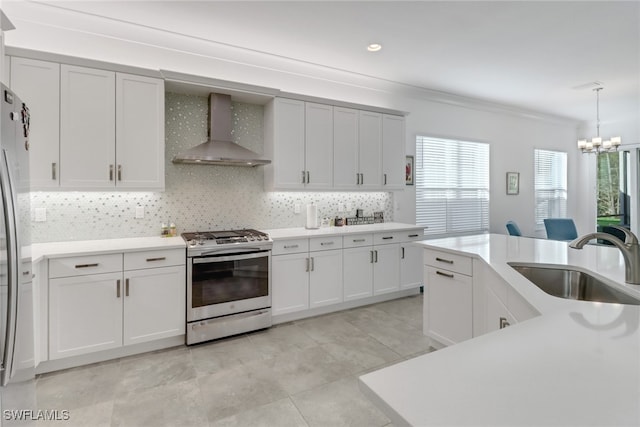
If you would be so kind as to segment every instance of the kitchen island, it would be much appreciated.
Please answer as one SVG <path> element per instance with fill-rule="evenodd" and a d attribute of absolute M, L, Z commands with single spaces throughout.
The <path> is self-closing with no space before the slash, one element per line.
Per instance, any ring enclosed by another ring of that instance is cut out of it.
<path fill-rule="evenodd" d="M 624 261 L 618 249 L 612 247 L 589 245 L 582 250 L 569 249 L 567 242 L 489 234 L 415 242 L 422 247 L 470 257 L 482 261 L 542 315 L 534 318 L 362 376 L 360 382 L 362 391 L 388 415 L 395 425 L 431 426 L 454 425 L 600 425 L 640 425 L 640 306 L 612 304 L 567 300 L 546 294 L 509 266 L 508 262 L 569 265 L 606 279 L 623 292 L 640 297 L 640 286 L 624 284 Z"/>

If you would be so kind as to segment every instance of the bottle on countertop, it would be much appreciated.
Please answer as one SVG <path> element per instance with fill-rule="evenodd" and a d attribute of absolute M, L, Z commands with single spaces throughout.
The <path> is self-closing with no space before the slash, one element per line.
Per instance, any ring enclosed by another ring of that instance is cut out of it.
<path fill-rule="evenodd" d="M 171 237 L 175 237 L 177 236 L 177 232 L 176 225 L 172 222 L 169 227 L 169 236 Z"/>
<path fill-rule="evenodd" d="M 167 224 L 163 222 L 161 225 L 161 237 L 168 237 L 169 233 L 169 228 Z"/>

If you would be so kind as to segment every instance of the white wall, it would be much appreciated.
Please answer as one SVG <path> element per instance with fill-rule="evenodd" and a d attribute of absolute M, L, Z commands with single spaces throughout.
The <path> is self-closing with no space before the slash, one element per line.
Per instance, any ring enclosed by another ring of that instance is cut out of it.
<path fill-rule="evenodd" d="M 312 65 L 299 63 L 254 52 L 249 52 L 195 40 L 187 40 L 162 34 L 151 34 L 149 29 L 141 29 L 138 35 L 146 44 L 125 42 L 120 37 L 105 38 L 86 33 L 72 33 L 61 28 L 50 28 L 19 20 L 7 40 L 8 45 L 130 65 L 153 69 L 163 69 L 256 85 L 276 88 L 283 91 L 395 109 L 408 112 L 406 150 L 408 154 L 415 154 L 414 142 L 416 134 L 484 141 L 491 144 L 491 232 L 505 233 L 505 220 L 512 219 L 517 221 L 525 234 L 534 236 L 533 215 L 533 147 L 567 151 L 569 155 L 569 214 L 575 218 L 580 232 L 588 226 L 588 220 L 583 220 L 585 193 L 580 181 L 584 164 L 575 147 L 577 123 L 561 120 L 530 112 L 524 112 L 488 103 L 440 93 Z M 413 186 L 393 196 L 398 210 L 393 214 L 396 221 L 415 222 L 415 195 Z M 505 174 L 508 170 L 520 172 L 520 194 L 516 196 L 505 196 Z"/>

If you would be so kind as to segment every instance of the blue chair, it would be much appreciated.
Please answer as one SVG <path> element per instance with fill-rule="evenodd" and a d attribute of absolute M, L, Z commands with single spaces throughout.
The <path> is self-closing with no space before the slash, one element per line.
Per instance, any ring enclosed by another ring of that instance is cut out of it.
<path fill-rule="evenodd" d="M 507 232 L 508 230 L 509 235 L 516 236 L 522 236 L 522 234 L 517 224 L 513 221 L 509 220 L 506 224 Z"/>
<path fill-rule="evenodd" d="M 544 220 L 544 223 L 548 240 L 549 239 L 554 240 L 568 241 L 576 239 L 578 236 L 576 227 L 574 221 L 569 218 L 549 218 Z"/>

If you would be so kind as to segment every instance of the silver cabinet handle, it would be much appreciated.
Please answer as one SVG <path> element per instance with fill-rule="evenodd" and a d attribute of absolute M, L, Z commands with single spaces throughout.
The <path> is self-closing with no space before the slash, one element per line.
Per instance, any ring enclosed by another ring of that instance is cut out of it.
<path fill-rule="evenodd" d="M 122 165 L 118 165 L 117 168 L 117 173 L 118 181 L 122 181 Z"/>
<path fill-rule="evenodd" d="M 500 317 L 499 320 L 499 328 L 502 329 L 508 326 L 510 326 L 510 324 L 505 317 Z"/>
<path fill-rule="evenodd" d="M 454 261 L 452 260 L 444 259 L 437 257 L 435 259 L 436 261 L 445 263 L 450 264 L 454 264 Z"/>
<path fill-rule="evenodd" d="M 146 261 L 147 262 L 163 261 L 166 260 L 166 257 L 157 257 L 155 258 L 147 258 Z"/>
<path fill-rule="evenodd" d="M 93 263 L 91 264 L 81 264 L 75 265 L 75 267 L 76 269 L 85 268 L 97 267 L 99 264 L 100 263 Z"/>
<path fill-rule="evenodd" d="M 374 263 L 374 251 L 372 251 L 374 250 L 370 251 L 370 263 Z"/>
<path fill-rule="evenodd" d="M 321 242 L 321 246 L 325 246 L 332 245 L 336 242 L 332 241 L 328 241 L 330 242 Z"/>
<path fill-rule="evenodd" d="M 360 183 L 360 174 L 358 173 L 356 173 L 356 184 L 359 185 Z"/>
<path fill-rule="evenodd" d="M 114 167 L 114 165 L 112 164 L 110 165 L 109 166 L 109 180 L 112 181 L 113 181 Z"/>
<path fill-rule="evenodd" d="M 306 260 L 306 270 L 304 271 L 309 272 L 310 270 L 310 258 L 307 257 Z"/>
<path fill-rule="evenodd" d="M 364 175 L 363 173 L 359 174 L 361 175 L 361 180 L 360 184 L 363 185 L 364 185 Z"/>
<path fill-rule="evenodd" d="M 117 298 L 120 298 L 121 296 L 121 290 L 120 286 L 121 284 L 121 280 L 118 279 L 116 284 L 117 292 Z"/>
<path fill-rule="evenodd" d="M 310 258 L 311 262 L 311 266 L 310 271 L 314 271 L 314 257 L 312 257 Z"/>
<path fill-rule="evenodd" d="M 52 172 L 52 180 L 56 180 L 57 178 L 57 164 L 58 163 L 54 162 L 52 164 L 51 174 Z"/>
<path fill-rule="evenodd" d="M 297 248 L 300 246 L 297 244 L 293 244 L 295 245 L 284 245 L 284 249 L 290 249 Z"/>
<path fill-rule="evenodd" d="M 401 259 L 405 259 L 405 249 L 403 246 L 401 249 Z"/>
<path fill-rule="evenodd" d="M 385 174 L 387 173 L 383 174 L 384 180 L 384 185 L 387 185 L 387 174 Z"/>
<path fill-rule="evenodd" d="M 310 183 L 310 172 L 308 171 L 306 171 L 306 182 L 307 184 Z"/>
<path fill-rule="evenodd" d="M 454 276 L 453 274 L 445 273 L 440 271 L 436 271 L 436 274 L 442 276 L 449 278 L 454 278 Z"/>
<path fill-rule="evenodd" d="M 378 261 L 378 251 L 376 250 L 374 250 L 375 262 L 376 264 Z"/>
<path fill-rule="evenodd" d="M 125 279 L 125 296 L 128 297 L 129 295 L 129 278 Z"/>
<path fill-rule="evenodd" d="M 393 238 L 393 236 L 386 236 L 381 238 L 383 239 L 381 240 L 392 240 Z"/>
<path fill-rule="evenodd" d="M 364 242 L 367 240 L 365 239 L 353 239 L 354 244 L 355 243 L 360 242 Z"/>
<path fill-rule="evenodd" d="M 418 237 L 420 235 L 418 234 L 411 234 L 407 236 L 410 238 Z"/>
<path fill-rule="evenodd" d="M 302 173 L 302 183 L 305 184 L 306 182 L 306 176 L 305 171 L 300 172 Z"/>

